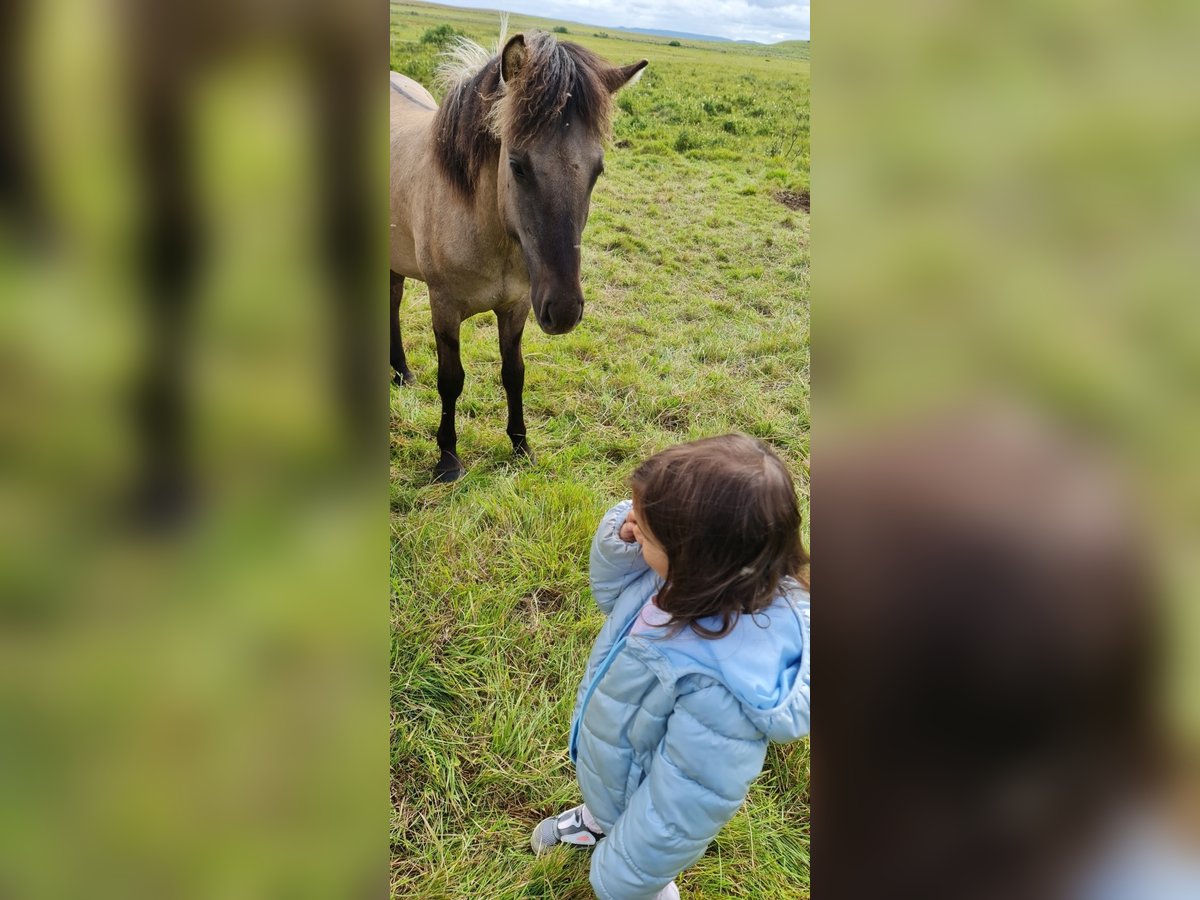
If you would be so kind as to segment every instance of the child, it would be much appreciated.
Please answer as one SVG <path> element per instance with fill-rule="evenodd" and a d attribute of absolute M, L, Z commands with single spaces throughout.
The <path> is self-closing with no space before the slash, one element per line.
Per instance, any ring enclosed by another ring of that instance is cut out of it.
<path fill-rule="evenodd" d="M 569 749 L 585 804 L 540 822 L 531 839 L 536 854 L 560 842 L 593 847 L 591 884 L 601 900 L 647 900 L 679 897 L 673 878 L 700 857 L 724 824 L 735 814 L 763 766 L 768 741 L 790 742 L 809 732 L 810 689 L 808 558 L 800 540 L 800 519 L 794 487 L 784 464 L 765 444 L 744 435 L 731 434 L 674 446 L 644 461 L 631 478 L 632 498 L 617 505 L 604 516 L 592 544 L 590 570 L 593 594 L 607 620 L 594 646 L 576 700 Z"/>

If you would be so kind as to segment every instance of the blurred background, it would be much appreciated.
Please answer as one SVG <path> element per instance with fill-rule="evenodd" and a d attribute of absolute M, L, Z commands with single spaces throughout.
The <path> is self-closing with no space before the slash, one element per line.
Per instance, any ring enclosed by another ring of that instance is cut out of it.
<path fill-rule="evenodd" d="M 1200 120 L 1196 4 L 852 2 L 818 5 L 814 16 L 813 179 L 817 194 L 813 224 L 813 549 L 818 573 L 813 617 L 824 644 L 814 670 L 821 687 L 813 731 L 814 890 L 819 897 L 1185 897 L 1200 891 L 1197 768 L 1200 668 L 1197 440 L 1200 436 L 1200 279 Z"/>
<path fill-rule="evenodd" d="M 368 2 L 2 1 L 0 13 L 0 358 L 5 395 L 0 425 L 0 828 L 0 897 L 321 897 L 378 895 L 386 885 L 388 635 L 385 296 L 387 10 Z"/>
<path fill-rule="evenodd" d="M 0 365 L 5 391 L 0 426 L 0 897 L 328 897 L 383 892 L 387 831 L 387 500 L 383 261 L 386 10 L 365 2 L 150 3 L 4 2 L 0 9 Z M 1200 651 L 1197 442 L 1200 377 L 1200 113 L 1195 3 L 889 3 L 848 0 L 816 9 L 813 153 L 817 203 L 813 279 L 815 438 L 812 544 L 817 561 L 818 701 L 813 743 L 814 886 L 821 897 L 1196 897 Z"/>

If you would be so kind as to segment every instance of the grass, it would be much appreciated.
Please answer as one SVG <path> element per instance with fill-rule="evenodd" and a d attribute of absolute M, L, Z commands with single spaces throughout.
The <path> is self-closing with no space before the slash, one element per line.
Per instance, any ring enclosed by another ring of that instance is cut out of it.
<path fill-rule="evenodd" d="M 802 488 L 807 523 L 809 215 L 775 198 L 808 193 L 808 45 L 793 42 L 778 49 L 654 38 L 513 15 L 508 31 L 559 26 L 612 62 L 651 61 L 642 82 L 622 94 L 605 175 L 597 186 L 583 248 L 584 322 L 561 338 L 526 329 L 526 413 L 536 462 L 514 460 L 509 451 L 494 318 L 490 313 L 468 320 L 461 335 L 467 383 L 459 405 L 459 449 L 469 474 L 455 485 L 430 485 L 439 410 L 427 295 L 422 284 L 408 281 L 401 322 L 416 385 L 391 394 L 392 666 L 392 897 L 589 898 L 586 854 L 565 851 L 533 859 L 527 834 L 540 818 L 580 800 L 565 747 L 572 703 L 588 650 L 602 622 L 587 585 L 587 547 L 601 512 L 626 493 L 625 480 L 639 459 L 675 442 L 736 429 L 768 439 L 788 461 Z M 792 898 L 808 896 L 808 743 L 773 748 L 747 803 L 704 856 L 678 881 L 686 897 Z M 420 36 L 444 24 L 490 47 L 498 29 L 494 14 L 411 3 L 392 3 L 392 66 L 429 84 L 437 49 Z"/>

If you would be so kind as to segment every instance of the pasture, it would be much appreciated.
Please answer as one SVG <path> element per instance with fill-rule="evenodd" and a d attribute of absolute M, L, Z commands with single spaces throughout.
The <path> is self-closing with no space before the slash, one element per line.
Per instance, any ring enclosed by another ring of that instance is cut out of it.
<path fill-rule="evenodd" d="M 468 470 L 461 482 L 431 485 L 440 406 L 427 291 L 419 282 L 407 281 L 401 317 L 414 386 L 391 389 L 392 788 L 391 895 L 408 898 L 588 898 L 587 854 L 564 848 L 535 860 L 528 847 L 529 830 L 543 817 L 580 801 L 565 747 L 575 689 L 602 617 L 589 596 L 586 553 L 601 512 L 626 494 L 625 480 L 636 462 L 671 443 L 737 429 L 772 442 L 800 482 L 807 531 L 809 268 L 809 45 L 794 42 L 774 47 L 682 41 L 512 15 L 508 34 L 538 26 L 586 46 L 616 64 L 650 60 L 641 82 L 619 95 L 613 135 L 583 241 L 584 320 L 571 334 L 551 338 L 532 325 L 525 330 L 526 418 L 535 461 L 513 459 L 507 435 L 494 314 L 464 322 L 461 347 L 467 382 L 458 406 L 459 454 Z M 678 880 L 683 897 L 803 898 L 809 896 L 808 740 L 769 752 L 767 767 L 743 808 L 702 859 Z M 453 30 L 491 48 L 499 26 L 493 13 L 404 2 L 391 4 L 391 67 L 430 86 L 440 43 Z"/>

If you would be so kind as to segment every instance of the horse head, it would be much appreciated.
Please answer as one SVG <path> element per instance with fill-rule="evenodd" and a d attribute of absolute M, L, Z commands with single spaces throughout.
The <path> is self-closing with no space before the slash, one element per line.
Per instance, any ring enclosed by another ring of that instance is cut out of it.
<path fill-rule="evenodd" d="M 497 183 L 499 210 L 509 235 L 518 242 L 529 274 L 531 303 L 537 324 L 549 335 L 570 332 L 582 318 L 584 302 L 580 280 L 581 238 L 589 213 L 592 190 L 603 169 L 604 147 L 611 115 L 612 94 L 637 80 L 647 60 L 616 68 L 575 43 L 559 42 L 544 32 L 532 32 L 528 37 L 519 33 L 507 41 L 500 56 L 500 96 L 492 109 L 493 127 L 500 140 Z"/>

